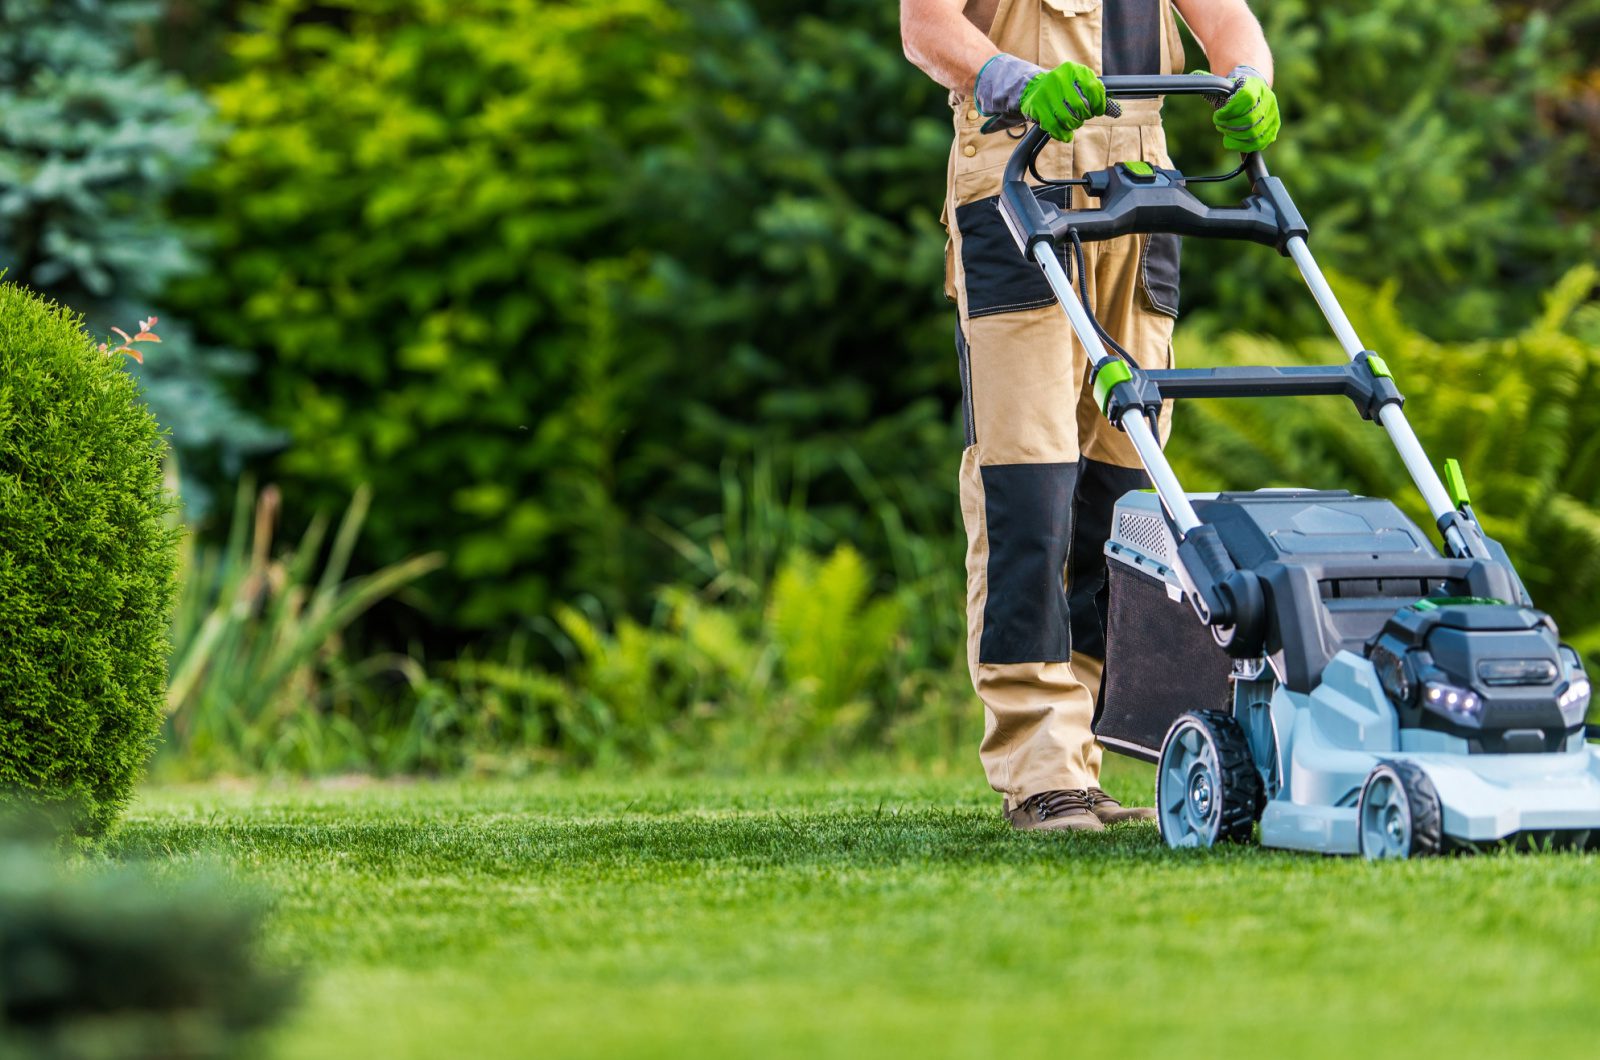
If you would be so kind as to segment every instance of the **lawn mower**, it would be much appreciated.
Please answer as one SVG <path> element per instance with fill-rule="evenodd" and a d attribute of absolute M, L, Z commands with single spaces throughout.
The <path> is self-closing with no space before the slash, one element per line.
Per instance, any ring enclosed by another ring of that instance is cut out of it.
<path fill-rule="evenodd" d="M 1106 549 L 1109 585 L 1106 667 L 1094 731 L 1107 748 L 1157 763 L 1156 798 L 1161 836 L 1172 847 L 1204 847 L 1258 836 L 1264 846 L 1375 858 L 1410 857 L 1502 844 L 1600 846 L 1600 749 L 1587 742 L 1590 683 L 1579 655 L 1561 641 L 1553 619 L 1535 608 L 1503 547 L 1483 533 L 1454 460 L 1435 470 L 1403 412 L 1404 399 L 1383 357 L 1364 347 L 1307 247 L 1308 226 L 1259 153 L 1246 155 L 1233 174 L 1196 178 L 1134 160 L 1067 180 L 1044 180 L 1036 167 L 1049 136 L 1035 126 L 1022 135 L 1005 172 L 999 207 L 1021 252 L 1039 265 L 1089 359 L 1093 391 L 1105 416 L 1129 437 L 1154 488 L 1127 493 L 1117 503 Z M 1264 243 L 1293 260 L 1349 360 L 1341 365 L 1145 370 L 1119 351 L 1090 311 L 1080 244 L 1134 233 L 1163 233 Z M 1387 433 L 1434 520 L 1439 544 L 1390 501 L 1337 490 L 1285 489 L 1185 494 L 1153 429 L 1164 399 L 1342 396 Z M 1107 96 L 1225 96 L 1233 86 L 1224 77 L 1106 76 Z M 1243 175 L 1252 189 L 1237 206 L 1207 206 L 1189 186 Z M 1082 299 L 1068 276 L 1075 261 Z"/>

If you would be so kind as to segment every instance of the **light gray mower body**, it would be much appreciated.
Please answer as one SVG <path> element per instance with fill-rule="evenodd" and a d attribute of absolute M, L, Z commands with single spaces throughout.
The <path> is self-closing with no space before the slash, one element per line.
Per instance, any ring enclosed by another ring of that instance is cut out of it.
<path fill-rule="evenodd" d="M 1418 767 L 1431 783 L 1441 802 L 1443 837 L 1460 845 L 1479 845 L 1520 838 L 1586 846 L 1600 840 L 1600 752 L 1576 733 L 1560 751 L 1528 753 L 1472 753 L 1465 739 L 1434 732 L 1399 729 L 1397 712 L 1386 695 L 1370 661 L 1342 651 L 1329 666 L 1320 685 L 1307 696 L 1275 688 L 1267 705 L 1247 704 L 1245 718 L 1261 710 L 1270 712 L 1271 730 L 1264 730 L 1257 767 L 1276 789 L 1260 817 L 1262 845 L 1339 854 L 1360 853 L 1359 799 L 1365 783 L 1380 762 L 1406 761 Z M 1274 774 L 1273 763 L 1284 763 Z"/>
<path fill-rule="evenodd" d="M 1417 825 L 1400 783 L 1380 783 L 1398 776 L 1437 800 L 1439 849 L 1519 840 L 1556 845 L 1600 846 L 1600 749 L 1584 740 L 1587 680 L 1574 654 L 1559 644 L 1530 609 L 1478 600 L 1454 606 L 1471 620 L 1503 614 L 1505 619 L 1482 624 L 1516 627 L 1462 632 L 1432 623 L 1434 656 L 1475 636 L 1488 647 L 1477 668 L 1501 683 L 1485 685 L 1476 670 L 1460 683 L 1464 694 L 1512 692 L 1510 723 L 1494 722 L 1491 704 L 1479 703 L 1479 723 L 1498 727 L 1475 733 L 1456 715 L 1403 709 L 1395 704 L 1372 657 L 1387 663 L 1385 632 L 1395 612 L 1426 622 L 1451 609 L 1428 601 L 1428 593 L 1459 591 L 1480 574 L 1438 556 L 1423 533 L 1389 504 L 1341 493 L 1262 491 L 1255 494 L 1190 494 L 1190 501 L 1226 527 L 1230 522 L 1251 531 L 1229 539 L 1273 589 L 1315 579 L 1318 617 L 1276 607 L 1279 617 L 1311 632 L 1306 638 L 1274 638 L 1275 651 L 1255 660 L 1229 659 L 1186 603 L 1174 538 L 1154 493 L 1130 493 L 1119 502 L 1107 551 L 1113 606 L 1100 737 L 1115 750 L 1159 762 L 1158 789 L 1163 834 L 1175 846 L 1207 845 L 1219 837 L 1211 822 L 1224 814 L 1226 761 L 1187 756 L 1171 742 L 1189 730 L 1208 741 L 1186 715 L 1196 709 L 1233 717 L 1259 785 L 1239 780 L 1265 846 L 1338 854 L 1405 855 Z M 1188 790 L 1203 772 L 1202 790 Z"/>

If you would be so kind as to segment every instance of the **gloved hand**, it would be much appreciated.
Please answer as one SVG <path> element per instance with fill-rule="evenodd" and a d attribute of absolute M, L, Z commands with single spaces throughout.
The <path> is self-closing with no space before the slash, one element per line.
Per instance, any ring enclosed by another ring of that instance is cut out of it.
<path fill-rule="evenodd" d="M 1237 85 L 1213 115 L 1214 126 L 1222 135 L 1226 149 L 1244 152 L 1261 151 L 1276 140 L 1281 124 L 1278 105 L 1275 95 L 1262 74 L 1254 68 L 1240 65 L 1226 76 Z"/>
<path fill-rule="evenodd" d="M 1070 141 L 1075 131 L 1091 118 L 1105 113 L 1107 98 L 1104 86 L 1092 69 L 1081 64 L 1069 61 L 1032 79 L 1023 90 L 1020 101 L 1020 110 L 1024 116 L 1035 121 L 1055 140 Z"/>
<path fill-rule="evenodd" d="M 994 57 L 980 70 L 975 87 L 975 99 L 980 113 L 992 118 L 984 130 L 1017 124 L 1024 118 L 1035 120 L 1054 139 L 1070 141 L 1075 130 L 1092 117 L 1105 113 L 1107 102 L 1104 86 L 1093 70 L 1082 64 L 1067 62 L 1049 71 L 1011 55 L 1003 53 Z"/>

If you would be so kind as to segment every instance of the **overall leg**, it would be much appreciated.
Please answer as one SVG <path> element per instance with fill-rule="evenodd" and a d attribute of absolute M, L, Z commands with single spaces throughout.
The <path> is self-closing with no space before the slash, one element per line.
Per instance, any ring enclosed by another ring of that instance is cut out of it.
<path fill-rule="evenodd" d="M 1001 171 L 1015 144 L 1006 137 L 982 135 L 982 118 L 968 100 L 953 94 L 955 137 L 949 169 L 947 291 L 959 306 L 968 434 L 961 470 L 961 505 L 967 533 L 968 659 L 973 681 L 986 711 L 981 757 L 991 786 L 1004 794 L 1018 826 L 1071 827 L 1125 818 L 1126 811 L 1094 801 L 1101 755 L 1091 728 L 1103 652 L 1102 623 L 1080 623 L 1077 612 L 1095 614 L 1094 538 L 1103 546 L 1106 528 L 1092 522 L 1130 477 L 1133 462 L 1114 453 L 1082 450 L 1078 407 L 1084 386 L 1086 358 L 1036 265 L 1018 252 L 995 207 Z M 1133 5 L 1001 3 L 989 31 L 998 48 L 1050 67 L 1069 57 L 1107 73 L 1140 73 L 1183 68 L 1176 24 L 1166 0 Z M 1070 143 L 1052 143 L 1040 158 L 1037 171 L 1047 178 L 1076 176 L 1114 160 L 1146 158 L 1144 136 L 1159 137 L 1159 100 L 1127 100 L 1123 119 L 1093 118 Z M 1068 566 L 1076 570 L 1073 592 L 1087 604 L 1069 604 Z M 1086 652 L 1074 652 L 1074 639 L 1086 638 Z M 1064 197 L 1059 187 L 1042 195 Z"/>
<path fill-rule="evenodd" d="M 1090 731 L 1095 700 L 1071 666 L 1068 608 L 1063 577 L 1071 535 L 1072 500 L 1078 483 L 1076 404 L 1083 382 L 1083 361 L 1073 354 L 1060 309 L 1054 306 L 969 318 L 962 336 L 970 434 L 961 469 L 961 500 L 968 541 L 968 662 L 974 685 L 986 709 L 986 728 L 979 754 L 992 787 L 1005 795 L 1010 808 L 1041 792 L 1090 787 L 1098 777 L 1098 752 Z"/>

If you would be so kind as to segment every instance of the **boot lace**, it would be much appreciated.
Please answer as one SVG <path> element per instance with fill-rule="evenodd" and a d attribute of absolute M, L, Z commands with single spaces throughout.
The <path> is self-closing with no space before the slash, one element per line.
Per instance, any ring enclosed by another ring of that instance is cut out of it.
<path fill-rule="evenodd" d="M 1122 804 L 1097 787 L 1087 789 L 1086 795 L 1091 808 L 1106 805 L 1120 808 Z"/>
<path fill-rule="evenodd" d="M 1071 789 L 1043 792 L 1030 797 L 1022 802 L 1022 809 L 1034 812 L 1039 821 L 1072 813 L 1092 812 L 1092 805 L 1088 791 L 1084 789 Z"/>

